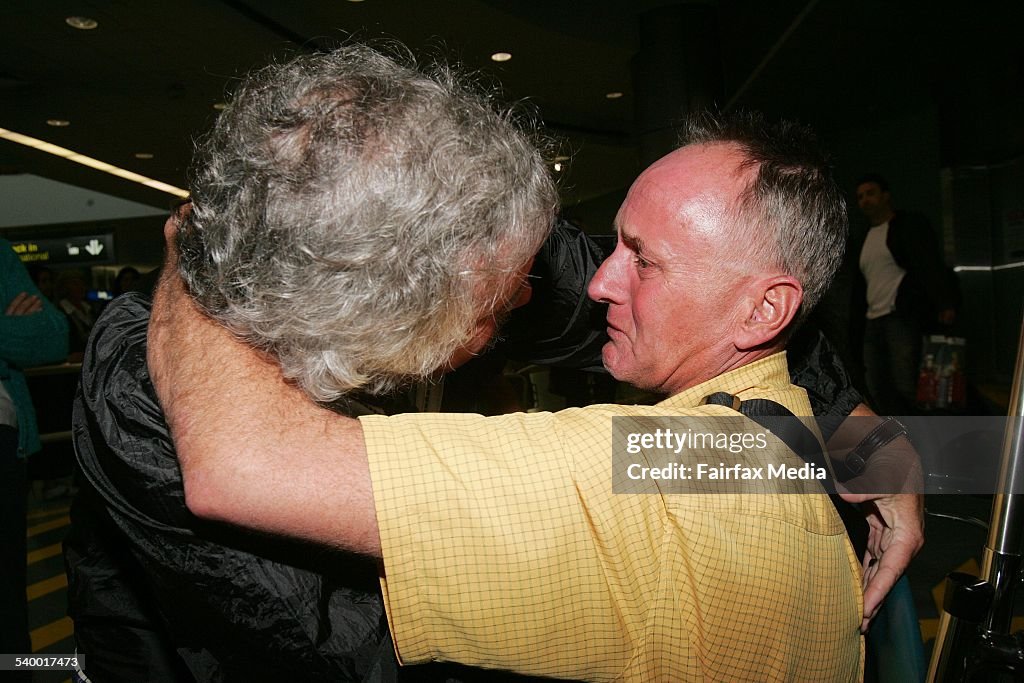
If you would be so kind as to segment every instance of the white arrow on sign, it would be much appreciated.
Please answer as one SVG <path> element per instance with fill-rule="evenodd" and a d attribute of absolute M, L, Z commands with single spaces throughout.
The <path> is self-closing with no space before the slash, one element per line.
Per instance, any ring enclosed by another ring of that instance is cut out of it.
<path fill-rule="evenodd" d="M 92 239 L 89 244 L 84 247 L 87 252 L 92 256 L 96 256 L 102 252 L 104 245 L 96 239 Z"/>

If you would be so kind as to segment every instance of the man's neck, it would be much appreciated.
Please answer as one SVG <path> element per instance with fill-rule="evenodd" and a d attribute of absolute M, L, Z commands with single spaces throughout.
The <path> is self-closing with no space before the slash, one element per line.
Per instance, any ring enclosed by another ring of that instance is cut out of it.
<path fill-rule="evenodd" d="M 668 391 L 662 391 L 668 396 L 674 396 L 721 375 L 775 354 L 785 349 L 785 345 L 776 343 L 737 353 L 731 356 L 719 365 L 716 372 L 706 373 L 699 377 L 695 377 L 686 382 L 682 382 L 674 388 Z"/>
<path fill-rule="evenodd" d="M 877 227 L 884 224 L 888 223 L 893 217 L 895 212 L 891 209 L 879 216 L 874 218 L 869 222 L 871 223 L 870 227 Z"/>

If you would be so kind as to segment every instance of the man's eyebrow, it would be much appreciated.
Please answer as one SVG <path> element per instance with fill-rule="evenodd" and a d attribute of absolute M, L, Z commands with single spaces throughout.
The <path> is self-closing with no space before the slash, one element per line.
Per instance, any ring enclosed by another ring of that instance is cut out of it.
<path fill-rule="evenodd" d="M 623 231 L 620 233 L 620 240 L 631 250 L 637 253 L 644 253 L 644 245 L 643 240 L 636 236 Z"/>

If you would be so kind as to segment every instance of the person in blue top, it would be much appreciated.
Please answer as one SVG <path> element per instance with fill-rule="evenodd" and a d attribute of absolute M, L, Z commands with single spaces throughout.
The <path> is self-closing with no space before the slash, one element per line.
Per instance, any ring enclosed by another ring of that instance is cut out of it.
<path fill-rule="evenodd" d="M 26 456 L 41 449 L 34 411 L 22 369 L 29 366 L 64 360 L 67 354 L 68 334 L 66 317 L 40 293 L 8 241 L 0 238 L 0 600 L 6 614 L 0 621 L 0 653 L 31 653 L 27 616 L 26 576 Z"/>

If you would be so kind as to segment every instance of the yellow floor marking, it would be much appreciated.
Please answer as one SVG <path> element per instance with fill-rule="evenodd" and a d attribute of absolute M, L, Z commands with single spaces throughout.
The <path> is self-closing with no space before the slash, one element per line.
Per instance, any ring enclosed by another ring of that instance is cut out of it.
<path fill-rule="evenodd" d="M 58 555 L 62 552 L 62 543 L 57 543 L 52 545 L 30 551 L 27 555 L 27 564 L 31 565 L 36 562 Z"/>
<path fill-rule="evenodd" d="M 26 593 L 30 601 L 53 592 L 67 588 L 67 577 L 63 574 L 31 584 L 27 588 Z"/>
<path fill-rule="evenodd" d="M 54 520 L 53 520 L 29 527 L 27 531 L 27 536 L 30 537 L 47 532 L 48 531 L 66 526 L 70 524 L 70 518 L 66 515 Z"/>
<path fill-rule="evenodd" d="M 71 619 L 66 616 L 60 619 L 38 628 L 31 631 L 31 639 L 33 652 L 37 652 L 47 647 L 63 640 L 73 635 L 73 623 Z"/>
<path fill-rule="evenodd" d="M 43 508 L 31 511 L 27 513 L 27 519 L 36 519 L 53 516 L 59 514 L 67 514 L 69 511 L 69 506 L 60 506 L 62 507 L 47 508 Z"/>

